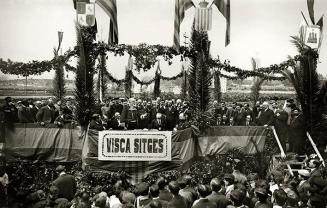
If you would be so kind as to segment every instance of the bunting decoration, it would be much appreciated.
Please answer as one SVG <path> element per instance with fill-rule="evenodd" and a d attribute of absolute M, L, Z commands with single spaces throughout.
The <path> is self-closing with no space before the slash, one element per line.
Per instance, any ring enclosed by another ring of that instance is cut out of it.
<path fill-rule="evenodd" d="M 230 0 L 214 0 L 213 3 L 214 4 L 216 5 L 218 9 L 225 18 L 226 20 L 226 27 L 225 42 L 225 46 L 227 46 L 230 42 Z"/>
<path fill-rule="evenodd" d="M 185 15 L 185 11 L 194 6 L 193 2 L 190 0 L 175 0 L 175 11 L 174 30 L 174 38 L 173 47 L 178 53 L 180 50 L 180 26 L 183 20 Z"/>
<path fill-rule="evenodd" d="M 106 13 L 110 18 L 109 32 L 109 36 L 108 43 L 111 44 L 118 44 L 118 32 L 117 13 L 117 7 L 116 0 L 97 0 L 96 2 Z"/>
<path fill-rule="evenodd" d="M 195 24 L 194 26 L 196 31 L 207 31 L 211 30 L 212 24 L 212 8 L 207 8 L 208 2 L 203 2 L 205 1 L 201 2 L 200 3 L 200 7 L 197 7 L 195 11 Z"/>

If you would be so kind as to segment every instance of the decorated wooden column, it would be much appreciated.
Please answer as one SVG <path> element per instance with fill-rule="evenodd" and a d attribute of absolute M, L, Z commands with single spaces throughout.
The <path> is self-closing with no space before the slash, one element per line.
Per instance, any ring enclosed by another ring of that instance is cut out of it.
<path fill-rule="evenodd" d="M 77 119 L 82 127 L 86 127 L 88 125 L 90 117 L 95 109 L 95 99 L 96 101 L 94 90 L 93 76 L 95 72 L 94 68 L 96 57 L 93 52 L 94 48 L 93 42 L 95 38 L 97 32 L 95 22 L 95 7 L 94 3 L 90 3 L 83 1 L 76 1 L 76 13 L 77 23 L 76 27 L 77 33 L 77 39 L 79 51 L 79 58 L 77 66 L 75 85 L 75 91 L 74 93 L 76 101 L 76 115 Z"/>

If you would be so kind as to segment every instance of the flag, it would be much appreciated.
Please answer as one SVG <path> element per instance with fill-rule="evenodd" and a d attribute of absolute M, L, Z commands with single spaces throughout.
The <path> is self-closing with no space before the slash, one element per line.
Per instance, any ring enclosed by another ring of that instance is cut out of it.
<path fill-rule="evenodd" d="M 211 30 L 212 24 L 212 8 L 196 8 L 195 15 L 195 30 L 200 31 L 207 31 Z"/>
<path fill-rule="evenodd" d="M 95 24 L 95 4 L 93 3 L 84 2 L 87 0 L 83 0 L 81 1 L 77 1 L 76 4 L 77 21 L 80 25 L 85 26 L 94 26 Z"/>
<path fill-rule="evenodd" d="M 175 11 L 174 30 L 174 39 L 173 46 L 175 49 L 175 50 L 179 52 L 180 46 L 180 26 L 183 20 L 185 15 L 185 11 L 194 6 L 193 2 L 190 0 L 175 0 Z"/>
<path fill-rule="evenodd" d="M 314 15 L 314 0 L 307 0 L 307 5 L 310 18 L 312 22 L 312 24 L 315 24 Z"/>
<path fill-rule="evenodd" d="M 227 46 L 230 42 L 230 0 L 214 0 L 214 2 L 213 2 L 217 7 L 218 9 L 222 14 L 225 17 L 226 21 L 226 27 L 225 42 L 225 46 Z"/>
<path fill-rule="evenodd" d="M 109 33 L 109 38 L 108 43 L 114 44 L 118 44 L 118 33 L 117 14 L 117 9 L 116 0 L 97 0 L 96 2 L 106 13 L 110 18 Z"/>
<path fill-rule="evenodd" d="M 319 51 L 323 40 L 323 16 L 318 20 L 317 25 L 320 26 L 320 38 L 318 48 Z"/>

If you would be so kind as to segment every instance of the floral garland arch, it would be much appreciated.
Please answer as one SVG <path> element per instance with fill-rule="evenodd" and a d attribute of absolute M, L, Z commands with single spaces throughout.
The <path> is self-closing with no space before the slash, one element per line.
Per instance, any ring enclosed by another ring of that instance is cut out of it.
<path fill-rule="evenodd" d="M 157 56 L 163 56 L 164 60 L 170 65 L 172 64 L 172 58 L 177 55 L 181 55 L 182 62 L 185 58 L 195 56 L 197 51 L 190 51 L 190 49 L 186 47 L 181 47 L 179 54 L 171 47 L 159 45 L 148 45 L 144 43 L 140 44 L 137 46 L 121 44 L 115 45 L 102 43 L 94 43 L 94 49 L 91 55 L 95 60 L 100 54 L 104 54 L 108 52 L 121 56 L 125 55 L 125 52 L 135 57 L 134 65 L 137 66 L 135 70 L 139 72 L 142 70 L 147 71 L 153 67 L 157 61 Z M 279 74 L 283 75 L 283 71 L 290 67 L 294 67 L 296 65 L 296 61 L 300 61 L 301 55 L 296 56 L 279 64 L 274 64 L 268 67 L 264 67 L 260 68 L 256 71 L 251 71 L 243 69 L 230 65 L 230 61 L 226 60 L 223 63 L 219 58 L 210 60 L 208 64 L 211 68 L 215 69 L 213 75 L 217 73 L 222 77 L 229 79 L 245 79 L 249 77 L 259 77 L 268 80 L 284 80 L 285 76 L 273 76 L 273 74 Z M 77 68 L 68 64 L 69 59 L 72 57 L 77 57 L 79 53 L 79 48 L 77 45 L 73 50 L 69 50 L 63 55 L 48 61 L 32 61 L 27 63 L 19 62 L 14 62 L 10 60 L 5 61 L 0 58 L 0 71 L 5 74 L 22 75 L 22 76 L 39 75 L 44 72 L 52 70 L 54 63 L 59 61 L 64 64 L 66 70 L 75 72 Z M 147 81 L 142 81 L 139 79 L 132 73 L 132 77 L 135 82 L 142 85 L 148 85 L 155 81 L 155 77 Z M 120 80 L 115 78 L 105 69 L 105 76 L 107 77 L 113 82 L 121 84 L 127 80 L 123 79 Z M 180 73 L 172 77 L 165 77 L 160 74 L 160 78 L 164 80 L 174 80 L 183 76 L 183 70 Z M 224 72 L 237 74 L 236 76 L 226 75 Z"/>

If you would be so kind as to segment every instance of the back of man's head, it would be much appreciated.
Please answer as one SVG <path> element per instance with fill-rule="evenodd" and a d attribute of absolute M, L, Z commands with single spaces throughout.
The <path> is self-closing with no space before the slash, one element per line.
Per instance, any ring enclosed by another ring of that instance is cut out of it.
<path fill-rule="evenodd" d="M 192 177 L 189 175 L 184 175 L 183 178 L 186 184 L 186 186 L 191 185 L 191 183 Z"/>
<path fill-rule="evenodd" d="M 156 200 L 155 201 L 151 201 L 150 205 L 149 203 L 149 208 L 162 208 L 162 203 L 161 205 L 160 201 Z"/>
<path fill-rule="evenodd" d="M 159 186 L 156 184 L 155 184 L 150 187 L 150 191 L 151 197 L 155 198 L 159 196 Z"/>
<path fill-rule="evenodd" d="M 287 195 L 285 191 L 281 189 L 276 189 L 278 190 L 275 190 L 273 194 L 276 204 L 280 206 L 284 206 L 287 200 Z"/>
<path fill-rule="evenodd" d="M 156 183 L 157 183 L 158 186 L 160 190 L 163 190 L 165 187 L 167 183 L 166 179 L 163 177 L 159 177 Z"/>
<path fill-rule="evenodd" d="M 169 188 L 170 192 L 174 195 L 178 195 L 180 189 L 179 185 L 177 181 L 171 181 L 168 186 L 169 186 Z"/>
<path fill-rule="evenodd" d="M 210 188 L 206 185 L 201 184 L 197 186 L 199 187 L 197 188 L 198 190 L 199 195 L 203 198 L 207 197 L 210 193 Z"/>
<path fill-rule="evenodd" d="M 217 178 L 213 178 L 210 183 L 210 188 L 211 186 L 212 191 L 217 192 L 219 192 L 221 190 L 222 184 L 221 180 L 220 180 Z"/>

